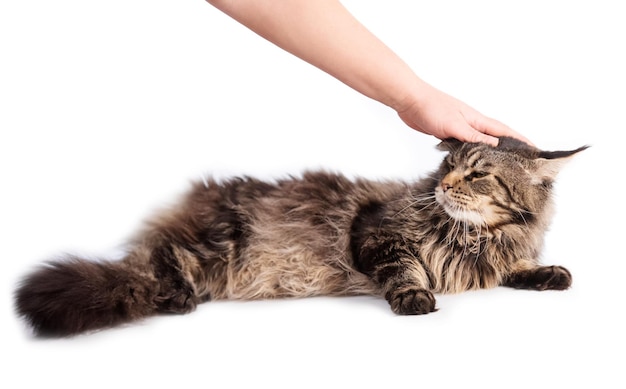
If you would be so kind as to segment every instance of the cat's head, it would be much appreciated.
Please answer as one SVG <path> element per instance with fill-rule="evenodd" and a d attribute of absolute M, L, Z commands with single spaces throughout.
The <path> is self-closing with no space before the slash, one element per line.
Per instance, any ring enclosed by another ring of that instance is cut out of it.
<path fill-rule="evenodd" d="M 439 181 L 435 189 L 435 196 L 437 201 L 453 219 L 479 226 L 495 227 L 512 223 L 526 223 L 536 217 L 545 213 L 549 204 L 551 188 L 555 178 L 560 169 L 572 156 L 588 147 L 584 146 L 571 151 L 543 151 L 513 138 L 502 137 L 497 147 L 479 143 L 465 143 L 452 139 L 443 141 L 438 145 L 439 149 L 448 152 L 438 171 Z"/>

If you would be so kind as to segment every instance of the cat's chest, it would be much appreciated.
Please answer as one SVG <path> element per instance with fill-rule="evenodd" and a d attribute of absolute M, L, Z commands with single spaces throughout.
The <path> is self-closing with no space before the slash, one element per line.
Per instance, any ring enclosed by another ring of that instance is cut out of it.
<path fill-rule="evenodd" d="M 495 235 L 483 230 L 459 224 L 455 226 L 443 228 L 436 228 L 432 225 L 419 227 L 421 231 L 412 234 L 412 239 L 410 239 L 414 248 L 424 256 L 465 257 L 470 257 L 474 260 L 489 260 L 489 257 L 495 256 L 500 257 L 504 255 L 501 245 L 501 241 Z"/>

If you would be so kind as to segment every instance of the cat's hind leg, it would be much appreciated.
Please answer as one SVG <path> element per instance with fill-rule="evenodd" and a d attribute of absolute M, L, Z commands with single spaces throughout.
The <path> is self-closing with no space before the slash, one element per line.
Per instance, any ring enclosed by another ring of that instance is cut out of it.
<path fill-rule="evenodd" d="M 188 313 L 194 310 L 200 301 L 193 284 L 190 276 L 183 271 L 184 259 L 174 247 L 170 245 L 162 245 L 151 250 L 150 263 L 153 269 L 155 277 L 159 284 L 159 290 L 154 299 L 158 312 L 167 313 Z"/>

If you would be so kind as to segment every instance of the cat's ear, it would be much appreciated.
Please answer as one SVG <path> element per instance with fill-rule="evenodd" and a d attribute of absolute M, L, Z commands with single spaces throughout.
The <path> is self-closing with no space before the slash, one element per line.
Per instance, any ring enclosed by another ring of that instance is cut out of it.
<path fill-rule="evenodd" d="M 443 151 L 454 152 L 460 148 L 463 144 L 464 143 L 454 138 L 448 138 L 439 143 L 436 147 L 438 150 Z"/>
<path fill-rule="evenodd" d="M 572 159 L 574 155 L 590 147 L 591 146 L 586 145 L 576 149 L 567 151 L 539 151 L 534 161 L 535 165 L 534 178 L 534 183 L 543 183 L 547 181 L 549 182 L 553 181 L 558 173 L 564 165 Z"/>

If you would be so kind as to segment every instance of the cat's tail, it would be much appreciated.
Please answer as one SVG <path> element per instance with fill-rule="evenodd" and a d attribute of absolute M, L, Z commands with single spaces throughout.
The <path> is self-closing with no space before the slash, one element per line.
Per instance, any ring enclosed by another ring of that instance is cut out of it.
<path fill-rule="evenodd" d="M 82 332 L 106 328 L 133 321 L 161 312 L 189 312 L 195 308 L 196 300 L 192 286 L 185 281 L 177 268 L 170 269 L 162 264 L 155 267 L 153 263 L 143 260 L 137 261 L 136 255 L 132 255 L 120 261 L 91 261 L 75 257 L 47 263 L 25 277 L 15 293 L 15 306 L 17 313 L 29 323 L 37 336 L 55 337 L 75 335 Z M 153 259 L 149 253 L 147 259 Z"/>

